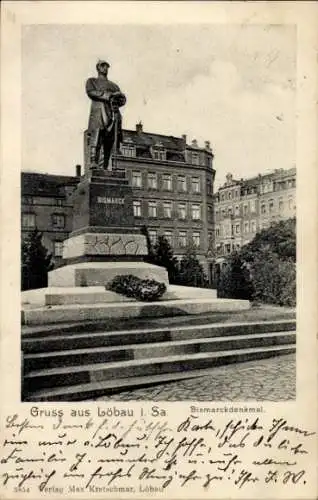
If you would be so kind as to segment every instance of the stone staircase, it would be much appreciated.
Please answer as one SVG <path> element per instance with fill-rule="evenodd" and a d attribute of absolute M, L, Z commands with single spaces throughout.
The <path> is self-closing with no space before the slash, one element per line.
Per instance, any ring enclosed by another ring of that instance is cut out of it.
<path fill-rule="evenodd" d="M 207 322 L 199 325 L 181 325 L 157 328 L 152 326 L 135 329 L 125 329 L 111 330 L 102 324 L 89 325 L 85 329 L 85 324 L 47 328 L 35 328 L 22 333 L 23 366 L 23 401 L 76 401 L 92 399 L 129 389 L 204 375 L 214 367 L 231 363 L 260 359 L 296 352 L 296 323 L 294 319 L 271 321 L 220 323 Z"/>

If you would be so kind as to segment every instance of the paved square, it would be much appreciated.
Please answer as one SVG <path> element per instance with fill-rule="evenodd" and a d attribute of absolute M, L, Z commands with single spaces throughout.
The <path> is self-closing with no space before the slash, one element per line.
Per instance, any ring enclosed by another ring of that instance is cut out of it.
<path fill-rule="evenodd" d="M 116 395 L 98 398 L 98 400 L 113 400 L 118 401 L 141 400 L 164 401 L 180 401 L 184 400 L 201 401 L 281 401 L 292 400 L 296 398 L 296 355 L 290 354 L 263 360 L 250 361 L 211 369 L 209 374 L 198 377 L 131 391 L 126 391 Z"/>

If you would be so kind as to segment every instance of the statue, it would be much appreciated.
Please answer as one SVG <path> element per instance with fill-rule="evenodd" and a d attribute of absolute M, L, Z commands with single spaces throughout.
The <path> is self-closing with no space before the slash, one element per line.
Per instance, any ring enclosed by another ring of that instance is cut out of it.
<path fill-rule="evenodd" d="M 120 143 L 122 142 L 122 120 L 119 108 L 126 104 L 126 98 L 118 86 L 107 78 L 110 65 L 105 61 L 99 60 L 96 66 L 98 74 L 97 78 L 89 78 L 86 83 L 86 92 L 91 101 L 88 129 L 89 142 L 90 168 L 99 168 L 99 161 L 101 148 L 103 147 L 103 169 L 107 170 L 110 156 L 112 151 L 118 152 Z"/>

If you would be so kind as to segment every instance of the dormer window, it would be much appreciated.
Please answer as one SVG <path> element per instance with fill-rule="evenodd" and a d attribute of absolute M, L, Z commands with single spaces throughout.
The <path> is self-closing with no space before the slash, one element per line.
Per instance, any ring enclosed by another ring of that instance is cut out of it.
<path fill-rule="evenodd" d="M 120 149 L 122 154 L 127 157 L 134 157 L 136 156 L 135 151 L 135 147 L 133 146 L 126 145 L 122 145 Z"/>
<path fill-rule="evenodd" d="M 152 155 L 155 160 L 164 161 L 166 160 L 166 150 L 161 142 L 157 142 L 151 149 L 152 149 Z"/>
<path fill-rule="evenodd" d="M 136 150 L 135 145 L 131 138 L 126 138 L 120 148 L 122 154 L 127 157 L 135 157 L 136 155 Z"/>
<path fill-rule="evenodd" d="M 191 158 L 191 163 L 194 165 L 198 165 L 200 164 L 200 160 L 199 153 L 193 152 L 192 151 Z"/>

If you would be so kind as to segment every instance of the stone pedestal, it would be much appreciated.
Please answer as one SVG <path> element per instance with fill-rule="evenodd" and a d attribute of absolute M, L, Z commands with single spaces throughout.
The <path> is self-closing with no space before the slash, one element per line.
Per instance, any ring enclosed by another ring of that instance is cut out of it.
<path fill-rule="evenodd" d="M 48 273 L 48 286 L 60 287 L 105 286 L 111 279 L 120 274 L 132 274 L 141 278 L 150 278 L 168 284 L 168 278 L 167 271 L 163 268 L 144 263 L 143 258 L 147 253 L 147 246 L 146 237 L 140 233 L 140 229 L 134 227 L 133 203 L 132 190 L 123 172 L 116 171 L 92 170 L 83 177 L 69 200 L 73 205 L 73 230 L 68 239 L 64 241 L 63 256 L 63 266 Z"/>
<path fill-rule="evenodd" d="M 154 279 L 167 285 L 169 284 L 168 275 L 166 269 L 162 267 L 149 264 L 142 262 L 126 261 L 120 261 L 98 262 L 84 262 L 67 265 L 54 270 L 49 273 L 48 284 L 49 287 L 71 287 L 104 286 L 114 278 L 119 275 L 133 275 L 142 279 Z"/>

